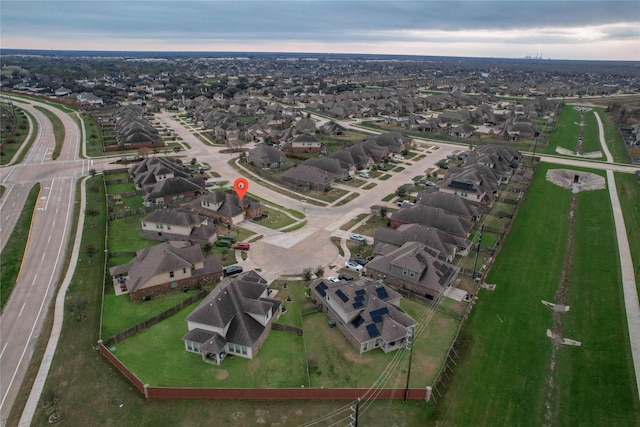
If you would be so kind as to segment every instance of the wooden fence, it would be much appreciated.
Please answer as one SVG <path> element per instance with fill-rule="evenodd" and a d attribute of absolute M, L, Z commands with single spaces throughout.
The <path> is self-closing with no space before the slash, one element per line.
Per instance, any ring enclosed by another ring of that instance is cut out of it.
<path fill-rule="evenodd" d="M 174 306 L 155 316 L 154 317 L 139 323 L 103 341 L 105 346 L 110 346 L 119 342 L 147 328 L 156 324 L 202 298 L 208 294 L 207 290 L 202 289 L 198 293 L 193 295 Z M 142 305 L 145 302 L 141 302 Z"/>
<path fill-rule="evenodd" d="M 133 372 L 108 349 L 103 342 L 99 340 L 98 345 L 101 354 L 110 362 L 148 399 L 220 399 L 273 400 L 315 400 L 319 399 L 340 400 L 355 400 L 359 398 L 367 400 L 389 399 L 400 400 L 405 399 L 405 391 L 407 400 L 419 400 L 428 401 L 431 397 L 431 387 L 406 389 L 398 388 L 371 389 L 367 388 L 267 388 L 202 388 L 180 387 L 153 387 L 143 383 Z"/>

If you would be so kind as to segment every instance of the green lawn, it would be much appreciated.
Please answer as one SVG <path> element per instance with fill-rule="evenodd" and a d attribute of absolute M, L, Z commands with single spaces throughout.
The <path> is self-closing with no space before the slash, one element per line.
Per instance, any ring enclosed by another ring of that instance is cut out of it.
<path fill-rule="evenodd" d="M 142 214 L 113 220 L 109 221 L 109 244 L 108 249 L 112 252 L 135 251 L 161 243 L 157 241 L 144 239 L 139 236 L 137 231 L 140 227 L 140 220 L 146 215 Z"/>
<path fill-rule="evenodd" d="M 52 154 L 52 159 L 55 160 L 59 157 L 64 142 L 65 134 L 65 129 L 63 124 L 61 120 L 52 112 L 48 109 L 39 106 L 35 106 L 35 108 L 42 112 L 52 124 L 53 132 L 54 136 L 55 144 L 54 150 Z M 54 106 L 59 107 L 58 104 Z"/>
<path fill-rule="evenodd" d="M 550 370 L 551 342 L 545 335 L 546 328 L 552 328 L 552 314 L 539 300 L 553 301 L 559 283 L 567 244 L 570 192 L 547 182 L 544 175 L 551 165 L 542 164 L 536 174 L 513 227 L 486 281 L 498 284 L 495 291 L 482 290 L 459 341 L 462 355 L 451 381 L 447 382 L 446 396 L 437 407 L 435 417 L 440 425 L 546 425 L 544 403 L 547 395 Z M 560 387 L 558 425 L 638 425 L 638 398 L 634 390 L 632 366 L 628 363 L 629 351 L 625 328 L 615 249 L 612 234 L 612 220 L 606 191 L 579 193 L 575 228 L 575 249 L 567 296 L 572 310 L 563 316 L 563 330 L 566 336 L 583 342 L 583 347 L 563 347 L 559 349 L 556 367 L 556 384 Z M 599 393 L 587 392 L 595 388 Z"/>
<path fill-rule="evenodd" d="M 573 151 L 575 151 L 577 145 L 578 127 L 575 123 L 580 121 L 580 113 L 571 106 L 567 105 L 563 110 L 558 118 L 558 123 L 546 149 L 540 150 L 548 154 L 556 154 L 556 147 L 561 147 Z"/>
<path fill-rule="evenodd" d="M 126 182 L 128 183 L 111 184 L 107 186 L 107 193 L 110 195 L 120 194 L 125 193 L 132 192 L 136 190 L 135 186 L 133 182 Z M 110 177 L 112 179 L 116 179 L 111 177 Z"/>
<path fill-rule="evenodd" d="M 149 301 L 133 302 L 128 295 L 124 295 L 116 296 L 109 277 L 107 279 L 107 285 L 105 293 L 102 330 L 102 335 L 103 339 L 109 338 L 145 320 L 149 319 L 162 312 L 178 304 L 193 294 L 179 291 L 156 297 Z"/>
<path fill-rule="evenodd" d="M 203 362 L 200 355 L 186 352 L 181 338 L 187 331 L 186 317 L 198 304 L 194 304 L 162 322 L 143 331 L 117 345 L 116 356 L 130 367 L 142 381 L 155 386 L 229 387 L 247 388 L 280 387 L 297 387 L 306 383 L 306 377 L 302 337 L 286 332 L 272 331 L 254 359 L 250 360 L 239 357 L 228 357 L 219 367 Z"/>

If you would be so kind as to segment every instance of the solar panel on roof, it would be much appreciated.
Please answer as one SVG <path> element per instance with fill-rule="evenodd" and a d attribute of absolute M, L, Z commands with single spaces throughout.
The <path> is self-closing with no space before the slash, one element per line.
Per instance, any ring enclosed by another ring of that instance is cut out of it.
<path fill-rule="evenodd" d="M 389 312 L 387 307 L 382 307 L 382 308 L 375 310 L 371 311 L 370 314 L 371 317 L 373 322 L 378 323 L 382 322 L 382 317 L 384 314 L 388 314 Z"/>
<path fill-rule="evenodd" d="M 359 289 L 355 291 L 355 294 L 359 296 L 364 295 L 366 291 L 363 289 Z"/>
<path fill-rule="evenodd" d="M 379 298 L 381 299 L 385 299 L 389 297 L 386 288 L 382 287 L 378 287 L 377 289 L 376 287 L 376 292 Z"/>
<path fill-rule="evenodd" d="M 362 318 L 359 314 L 357 317 L 352 320 L 351 324 L 356 328 L 357 328 L 364 323 L 364 318 Z"/>
<path fill-rule="evenodd" d="M 327 296 L 326 295 L 326 291 L 327 287 L 324 283 L 325 282 L 322 282 L 315 287 L 315 288 L 318 293 L 323 297 Z"/>
<path fill-rule="evenodd" d="M 356 295 L 354 298 L 354 299 L 356 302 L 360 302 L 364 301 L 364 295 Z"/>
<path fill-rule="evenodd" d="M 353 308 L 355 309 L 359 309 L 363 307 L 364 307 L 364 306 L 363 302 L 359 301 L 357 301 L 353 303 Z"/>
<path fill-rule="evenodd" d="M 376 325 L 372 323 L 373 324 L 369 324 L 366 326 L 367 330 L 368 333 L 371 338 L 374 338 L 380 335 L 380 333 Z"/>
<path fill-rule="evenodd" d="M 335 293 L 343 302 L 347 302 L 349 298 L 344 294 L 342 290 L 338 289 Z"/>

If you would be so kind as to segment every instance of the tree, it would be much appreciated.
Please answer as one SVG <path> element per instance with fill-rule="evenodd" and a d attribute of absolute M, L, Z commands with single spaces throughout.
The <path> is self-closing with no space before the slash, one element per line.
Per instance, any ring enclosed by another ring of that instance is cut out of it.
<path fill-rule="evenodd" d="M 303 280 L 310 283 L 312 276 L 313 273 L 311 268 L 304 268 L 302 274 Z"/>
<path fill-rule="evenodd" d="M 324 275 L 324 268 L 321 266 L 317 266 L 314 272 L 315 276 L 318 278 L 323 277 Z"/>
<path fill-rule="evenodd" d="M 197 159 L 195 157 L 191 159 L 190 163 L 193 167 L 197 162 Z"/>
<path fill-rule="evenodd" d="M 90 176 L 94 177 L 97 173 L 97 170 L 94 168 L 90 169 L 89 172 Z"/>
<path fill-rule="evenodd" d="M 93 263 L 94 258 L 97 252 L 97 250 L 95 246 L 91 244 L 90 244 L 85 247 L 85 252 L 89 259 L 89 263 Z"/>
<path fill-rule="evenodd" d="M 387 217 L 388 213 L 388 208 L 385 206 L 380 206 L 379 210 L 379 214 L 382 219 L 384 219 Z"/>
<path fill-rule="evenodd" d="M 396 195 L 401 198 L 406 197 L 408 193 L 408 189 L 406 184 L 401 186 L 396 189 Z"/>
<path fill-rule="evenodd" d="M 96 208 L 90 207 L 85 210 L 85 214 L 88 216 L 92 217 L 94 219 L 98 216 L 100 215 L 100 211 Z"/>
<path fill-rule="evenodd" d="M 206 255 L 209 255 L 210 253 L 213 249 L 213 244 L 210 242 L 208 242 L 203 245 L 203 250 Z"/>
<path fill-rule="evenodd" d="M 174 153 L 178 153 L 181 149 L 181 146 L 179 145 L 175 145 L 173 148 Z"/>

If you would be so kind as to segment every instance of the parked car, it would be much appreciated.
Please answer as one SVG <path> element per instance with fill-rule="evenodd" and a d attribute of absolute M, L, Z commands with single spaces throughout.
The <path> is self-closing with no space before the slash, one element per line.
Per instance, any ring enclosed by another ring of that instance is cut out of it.
<path fill-rule="evenodd" d="M 368 261 L 363 258 L 355 257 L 353 257 L 349 259 L 349 261 L 357 263 L 363 266 L 367 264 Z"/>
<path fill-rule="evenodd" d="M 394 158 L 390 158 L 387 160 L 391 163 L 397 164 L 398 162 L 398 160 Z"/>
<path fill-rule="evenodd" d="M 404 160 L 404 157 L 402 155 L 398 154 L 394 154 L 393 157 L 394 158 L 398 160 Z"/>
<path fill-rule="evenodd" d="M 378 170 L 383 171 L 388 171 L 388 168 L 383 164 L 379 164 L 378 166 Z"/>
<path fill-rule="evenodd" d="M 353 240 L 357 241 L 366 242 L 366 238 L 363 236 L 359 234 L 355 233 L 351 233 L 349 236 L 350 239 Z"/>
<path fill-rule="evenodd" d="M 237 250 L 248 250 L 250 249 L 250 245 L 251 244 L 242 242 L 240 243 L 234 243 L 232 247 Z"/>
<path fill-rule="evenodd" d="M 333 283 L 338 282 L 342 279 L 338 279 L 340 278 L 333 276 L 329 276 L 331 277 L 327 277 L 327 281 L 328 280 Z"/>
<path fill-rule="evenodd" d="M 430 186 L 435 186 L 436 184 L 437 183 L 428 180 L 426 182 L 425 180 L 425 185 Z"/>
<path fill-rule="evenodd" d="M 225 239 L 219 239 L 213 244 L 217 247 L 225 247 L 230 248 L 233 246 L 233 242 L 229 240 Z"/>
<path fill-rule="evenodd" d="M 344 274 L 339 274 L 338 279 L 341 280 L 348 281 L 352 281 L 353 279 L 354 278 L 350 275 L 346 274 L 342 273 Z"/>
<path fill-rule="evenodd" d="M 362 271 L 364 267 L 361 265 L 357 263 L 350 261 L 345 262 L 345 268 L 355 271 L 360 272 Z"/>
<path fill-rule="evenodd" d="M 237 274 L 241 273 L 243 270 L 242 266 L 237 265 L 231 265 L 233 266 L 228 266 L 223 268 L 223 276 L 226 277 Z"/>
<path fill-rule="evenodd" d="M 412 206 L 416 205 L 412 202 L 408 200 L 403 200 L 401 201 L 397 201 L 396 204 L 401 207 L 408 206 Z"/>
<path fill-rule="evenodd" d="M 365 178 L 370 178 L 370 176 L 368 172 L 360 172 L 359 175 L 360 177 Z"/>

